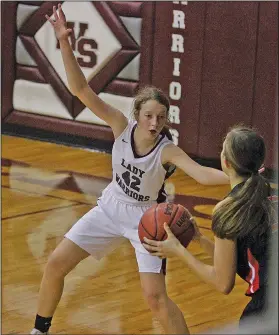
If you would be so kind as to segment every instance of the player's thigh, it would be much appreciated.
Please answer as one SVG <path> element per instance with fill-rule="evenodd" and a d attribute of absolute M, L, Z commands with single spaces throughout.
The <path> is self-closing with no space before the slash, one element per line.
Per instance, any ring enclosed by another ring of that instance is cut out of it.
<path fill-rule="evenodd" d="M 109 253 L 117 247 L 123 240 L 121 229 L 118 222 L 117 217 L 113 221 L 106 209 L 99 206 L 96 206 L 83 216 L 65 235 L 65 237 L 72 241 L 95 258 L 100 259 Z"/>
<path fill-rule="evenodd" d="M 167 298 L 166 286 L 165 281 L 165 277 L 163 273 L 145 273 L 141 272 L 140 275 L 141 286 L 143 291 L 143 295 L 144 295 L 146 299 L 155 299 L 157 300 Z"/>
<path fill-rule="evenodd" d="M 48 261 L 47 265 L 47 269 L 51 270 L 57 275 L 65 275 L 69 273 L 72 269 L 84 259 L 88 257 L 89 253 L 70 240 L 65 237 L 56 248 L 51 255 Z"/>

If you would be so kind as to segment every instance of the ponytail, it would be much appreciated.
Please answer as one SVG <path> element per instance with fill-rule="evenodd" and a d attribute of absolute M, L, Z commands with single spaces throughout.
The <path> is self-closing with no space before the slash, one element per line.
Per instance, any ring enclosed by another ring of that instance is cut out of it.
<path fill-rule="evenodd" d="M 227 197 L 213 214 L 212 225 L 212 229 L 215 235 L 220 238 L 233 239 L 241 238 L 249 234 L 250 236 L 254 237 L 258 236 L 260 237 L 268 231 L 271 225 L 272 219 L 271 217 L 273 212 L 271 206 L 271 201 L 267 198 L 270 194 L 271 188 L 269 182 L 262 176 L 258 173 L 253 173 L 245 182 L 242 188 L 239 189 L 236 194 Z"/>

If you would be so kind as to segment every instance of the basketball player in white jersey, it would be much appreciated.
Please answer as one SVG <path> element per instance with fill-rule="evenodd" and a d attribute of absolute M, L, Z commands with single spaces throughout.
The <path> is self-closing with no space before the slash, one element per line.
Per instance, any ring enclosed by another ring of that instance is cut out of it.
<path fill-rule="evenodd" d="M 47 16 L 48 21 L 52 24 L 59 42 L 69 86 L 72 94 L 76 96 L 90 109 L 110 126 L 115 138 L 112 154 L 113 180 L 103 192 L 95 207 L 86 214 L 76 223 L 51 255 L 46 265 L 40 288 L 37 314 L 34 328 L 31 333 L 36 334 L 47 333 L 53 316 L 62 294 L 65 276 L 81 261 L 90 255 L 99 259 L 117 247 L 124 238 L 129 239 L 135 250 L 143 293 L 150 308 L 162 325 L 166 333 L 175 334 L 187 334 L 188 330 L 183 316 L 180 310 L 167 295 L 162 260 L 149 254 L 140 242 L 138 235 L 138 225 L 141 217 L 146 210 L 157 201 L 158 196 L 167 175 L 166 166 L 174 165 L 180 168 L 197 181 L 203 184 L 228 184 L 228 178 L 225 173 L 216 169 L 201 166 L 194 161 L 182 150 L 173 144 L 164 133 L 169 111 L 169 101 L 162 91 L 153 87 L 149 87 L 142 90 L 135 99 L 133 112 L 135 121 L 129 122 L 122 112 L 105 103 L 92 91 L 76 61 L 68 39 L 71 30 L 66 28 L 66 20 L 60 5 L 57 11 L 53 6 L 54 21 Z"/>

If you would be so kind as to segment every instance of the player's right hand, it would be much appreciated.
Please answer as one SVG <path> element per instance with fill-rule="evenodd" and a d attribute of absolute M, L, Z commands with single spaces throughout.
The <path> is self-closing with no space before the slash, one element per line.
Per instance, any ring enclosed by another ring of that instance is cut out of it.
<path fill-rule="evenodd" d="M 54 20 L 52 19 L 47 15 L 45 15 L 46 19 L 50 22 L 54 29 L 57 39 L 60 40 L 67 39 L 70 34 L 72 33 L 72 29 L 67 29 L 67 24 L 65 15 L 62 9 L 61 4 L 58 4 L 58 11 L 56 10 L 56 6 L 53 6 L 53 10 Z"/>

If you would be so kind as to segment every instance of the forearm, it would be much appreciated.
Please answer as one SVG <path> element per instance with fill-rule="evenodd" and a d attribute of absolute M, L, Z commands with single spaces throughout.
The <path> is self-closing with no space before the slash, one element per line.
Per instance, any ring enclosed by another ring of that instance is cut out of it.
<path fill-rule="evenodd" d="M 192 270 L 205 282 L 214 286 L 217 287 L 217 280 L 215 272 L 213 266 L 205 264 L 192 255 L 187 249 L 182 246 L 181 247 L 176 255 Z"/>
<path fill-rule="evenodd" d="M 204 167 L 204 172 L 203 177 L 204 179 L 202 183 L 206 185 L 214 185 L 225 184 L 229 184 L 229 179 L 228 177 L 223 171 L 216 169 L 208 167 Z"/>
<path fill-rule="evenodd" d="M 73 95 L 77 95 L 87 84 L 87 83 L 86 79 L 77 62 L 69 42 L 68 38 L 59 41 L 63 61 L 70 90 Z"/>
<path fill-rule="evenodd" d="M 207 237 L 203 235 L 202 234 L 198 241 L 199 243 L 201 248 L 209 255 L 213 258 L 214 256 L 214 242 Z"/>

